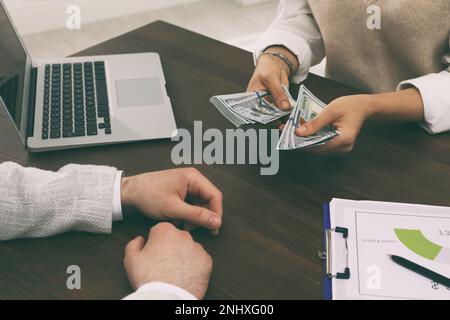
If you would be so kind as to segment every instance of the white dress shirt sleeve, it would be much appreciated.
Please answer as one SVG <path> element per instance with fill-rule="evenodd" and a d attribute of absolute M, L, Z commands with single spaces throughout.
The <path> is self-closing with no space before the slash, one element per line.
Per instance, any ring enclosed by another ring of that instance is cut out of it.
<path fill-rule="evenodd" d="M 307 0 L 281 0 L 277 12 L 276 20 L 269 26 L 268 30 L 261 35 L 257 42 L 254 54 L 254 60 L 256 65 L 257 60 L 263 51 L 271 46 L 280 45 L 285 47 L 297 56 L 300 66 L 296 73 L 292 75 L 290 80 L 295 83 L 299 83 L 307 77 L 310 67 L 321 62 L 325 56 L 325 52 L 322 37 L 316 22 L 313 16 Z"/>
<path fill-rule="evenodd" d="M 113 209 L 112 218 L 113 222 L 124 220 L 123 219 L 121 201 L 121 181 L 123 173 L 123 171 L 117 171 L 117 172 L 114 184 L 113 195 Z"/>
<path fill-rule="evenodd" d="M 197 300 L 197 298 L 193 295 L 187 291 L 176 286 L 170 284 L 159 282 L 154 282 L 143 285 L 137 291 L 124 298 L 124 300 Z"/>
<path fill-rule="evenodd" d="M 438 133 L 450 130 L 450 33 L 449 36 L 449 46 L 447 54 L 442 59 L 443 64 L 447 67 L 443 72 L 430 74 L 417 78 L 401 82 L 398 87 L 398 91 L 410 87 L 414 87 L 419 90 L 423 101 L 425 123 L 421 126 L 431 133 Z"/>

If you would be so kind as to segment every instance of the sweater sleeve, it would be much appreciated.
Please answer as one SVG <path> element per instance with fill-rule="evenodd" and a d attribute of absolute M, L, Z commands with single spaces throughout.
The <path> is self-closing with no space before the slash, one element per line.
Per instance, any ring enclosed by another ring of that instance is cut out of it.
<path fill-rule="evenodd" d="M 300 67 L 294 75 L 291 75 L 291 81 L 298 83 L 305 79 L 311 66 L 320 63 L 325 56 L 325 52 L 322 37 L 316 22 L 313 16 L 307 0 L 281 0 L 277 12 L 276 18 L 267 31 L 263 33 L 257 42 L 254 53 L 254 59 L 255 63 L 263 51 L 270 46 L 279 45 L 284 46 L 297 56 Z"/>
<path fill-rule="evenodd" d="M 449 45 L 447 54 L 443 56 L 442 61 L 443 64 L 446 69 L 439 73 L 430 74 L 417 78 L 401 82 L 398 87 L 398 91 L 410 87 L 414 87 L 418 89 L 421 95 L 423 102 L 425 123 L 422 125 L 424 129 L 431 133 L 438 133 L 450 130 L 450 94 L 449 90 L 450 86 L 450 33 L 449 36 Z"/>
<path fill-rule="evenodd" d="M 25 168 L 11 162 L 0 163 L 0 240 L 6 240 L 18 238 L 31 238 L 46 237 L 73 230 L 100 233 L 110 233 L 112 226 L 113 191 L 117 170 L 111 167 L 83 165 L 68 165 L 55 172 L 46 171 L 33 168 Z"/>

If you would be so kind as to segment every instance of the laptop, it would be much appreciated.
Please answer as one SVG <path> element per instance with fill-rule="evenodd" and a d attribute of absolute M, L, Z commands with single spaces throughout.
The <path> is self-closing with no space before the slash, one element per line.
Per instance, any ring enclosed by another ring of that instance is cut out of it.
<path fill-rule="evenodd" d="M 36 60 L 31 59 L 2 1 L 0 1 L 0 103 L 13 123 L 22 142 L 29 151 L 38 152 L 70 148 L 173 137 L 177 134 L 177 130 L 171 103 L 166 91 L 166 82 L 158 53 L 147 53 Z"/>

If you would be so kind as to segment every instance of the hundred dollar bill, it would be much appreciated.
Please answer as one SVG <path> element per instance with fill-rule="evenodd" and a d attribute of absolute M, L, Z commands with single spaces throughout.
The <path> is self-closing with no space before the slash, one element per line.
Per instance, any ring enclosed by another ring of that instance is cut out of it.
<path fill-rule="evenodd" d="M 327 105 L 311 93 L 303 84 L 300 89 L 297 101 L 283 130 L 277 148 L 279 150 L 292 150 L 302 148 L 310 147 L 323 144 L 339 134 L 332 126 L 325 127 L 315 134 L 307 137 L 300 137 L 295 134 L 295 130 L 301 125 L 315 118 Z"/>
<path fill-rule="evenodd" d="M 257 122 L 263 124 L 269 123 L 289 114 L 291 112 L 281 110 L 276 106 L 269 92 L 265 91 L 257 91 L 255 92 L 249 92 L 227 95 L 215 96 L 210 99 L 210 102 L 230 121 L 237 127 L 247 124 L 252 124 Z M 289 98 L 292 108 L 295 104 L 295 101 L 290 94 L 288 88 L 283 86 L 283 89 Z"/>

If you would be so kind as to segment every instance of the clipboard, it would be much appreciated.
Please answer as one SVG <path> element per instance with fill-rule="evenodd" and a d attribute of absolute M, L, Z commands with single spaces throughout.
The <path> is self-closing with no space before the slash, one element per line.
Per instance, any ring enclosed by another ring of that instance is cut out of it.
<path fill-rule="evenodd" d="M 450 235 L 446 235 L 442 230 L 450 230 L 450 207 L 443 207 L 401 203 L 366 201 L 356 201 L 341 199 L 334 199 L 330 203 L 323 204 L 323 229 L 324 235 L 322 251 L 319 252 L 319 258 L 323 260 L 323 296 L 325 300 L 408 299 L 450 299 L 450 289 L 438 284 L 419 274 L 400 266 L 391 260 L 390 255 L 397 255 L 444 276 L 450 279 Z"/>
<path fill-rule="evenodd" d="M 323 226 L 324 236 L 323 251 L 319 252 L 319 256 L 324 262 L 324 268 L 323 291 L 323 295 L 325 300 L 332 300 L 332 278 L 328 277 L 326 272 L 327 266 L 328 261 L 326 261 L 327 257 L 326 256 L 327 252 L 326 231 L 331 228 L 330 215 L 330 208 L 329 203 L 323 203 Z"/>
<path fill-rule="evenodd" d="M 332 292 L 333 278 L 346 280 L 350 279 L 351 274 L 348 261 L 348 246 L 347 242 L 348 236 L 348 229 L 343 227 L 339 227 L 331 228 L 330 207 L 330 203 L 325 203 L 323 206 L 323 224 L 324 238 L 323 251 L 319 252 L 319 258 L 324 261 L 324 270 L 323 291 L 323 295 L 325 300 L 332 300 Z M 333 233 L 341 234 L 344 240 L 347 251 L 347 261 L 345 269 L 341 272 L 334 272 L 332 269 L 332 259 L 333 255 L 331 243 L 332 239 L 331 234 Z"/>

